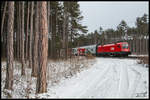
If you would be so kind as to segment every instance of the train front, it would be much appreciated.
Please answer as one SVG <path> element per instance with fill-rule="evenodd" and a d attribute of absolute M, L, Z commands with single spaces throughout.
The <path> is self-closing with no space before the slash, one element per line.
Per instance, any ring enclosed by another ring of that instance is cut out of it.
<path fill-rule="evenodd" d="M 120 42 L 121 48 L 121 54 L 125 56 L 129 56 L 127 55 L 131 54 L 130 47 L 129 49 L 129 44 L 126 42 L 122 42 L 121 44 Z"/>

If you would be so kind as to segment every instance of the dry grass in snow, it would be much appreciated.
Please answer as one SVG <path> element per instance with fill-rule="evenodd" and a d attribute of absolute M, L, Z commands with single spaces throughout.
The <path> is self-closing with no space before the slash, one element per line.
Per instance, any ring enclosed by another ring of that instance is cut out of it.
<path fill-rule="evenodd" d="M 1 73 L 2 77 L 1 82 L 1 97 L 4 98 L 39 98 L 39 96 L 40 94 L 37 95 L 35 94 L 36 90 L 36 79 L 35 77 L 31 77 L 31 68 L 28 68 L 28 64 L 24 67 L 26 67 L 25 70 L 26 75 L 25 76 L 21 76 L 21 63 L 15 61 L 14 64 L 14 78 L 13 91 L 9 91 L 5 89 L 4 89 L 6 74 L 6 62 L 4 61 L 2 62 Z M 60 60 L 56 61 L 48 60 L 47 73 L 47 80 L 48 86 L 47 90 L 49 91 L 50 90 L 49 88 L 54 85 L 58 83 L 63 78 L 67 78 L 71 77 L 76 74 L 92 65 L 94 63 L 94 59 L 90 59 L 85 57 L 74 57 L 74 58 L 66 60 Z M 47 95 L 49 94 L 44 94 Z"/>

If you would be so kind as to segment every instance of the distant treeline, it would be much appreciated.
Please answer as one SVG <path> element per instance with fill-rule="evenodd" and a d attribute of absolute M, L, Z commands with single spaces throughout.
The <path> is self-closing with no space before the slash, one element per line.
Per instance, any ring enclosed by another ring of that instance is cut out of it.
<path fill-rule="evenodd" d="M 118 41 L 125 41 L 129 42 L 130 46 L 132 52 L 136 54 L 148 54 L 149 49 L 148 44 L 149 46 L 149 23 L 148 16 L 149 15 L 145 14 L 141 17 L 138 17 L 136 18 L 135 27 L 129 27 L 125 21 L 123 19 L 117 27 L 117 29 L 115 30 L 111 28 L 105 30 L 101 27 L 93 32 L 86 34 L 80 34 L 79 37 L 73 42 L 78 46 L 82 46 L 94 44 L 100 43 L 101 44 L 114 43 Z"/>

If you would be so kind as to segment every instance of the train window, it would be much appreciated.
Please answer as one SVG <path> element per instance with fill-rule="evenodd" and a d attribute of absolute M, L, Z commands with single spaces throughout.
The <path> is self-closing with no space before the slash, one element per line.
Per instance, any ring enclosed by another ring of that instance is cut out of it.
<path fill-rule="evenodd" d="M 128 44 L 123 44 L 122 47 L 124 49 L 128 49 Z"/>

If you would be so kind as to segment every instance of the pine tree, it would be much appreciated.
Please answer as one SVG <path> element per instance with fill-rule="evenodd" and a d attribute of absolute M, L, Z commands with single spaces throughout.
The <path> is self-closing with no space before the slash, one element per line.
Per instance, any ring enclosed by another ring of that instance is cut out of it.
<path fill-rule="evenodd" d="M 13 39 L 14 25 L 14 2 L 10 1 L 12 2 L 8 2 L 8 14 L 9 12 L 8 17 L 8 24 L 7 28 L 8 32 L 7 39 L 7 64 L 6 77 L 6 81 L 5 88 L 8 89 L 12 90 L 13 86 L 13 62 L 14 58 L 13 53 L 14 55 L 13 46 Z"/>
<path fill-rule="evenodd" d="M 6 13 L 7 2 L 6 0 L 4 7 L 3 15 L 2 18 L 1 31 L 1 37 L 3 33 L 3 31 L 4 21 Z"/>
<path fill-rule="evenodd" d="M 21 34 L 22 32 L 21 37 L 21 48 L 22 46 L 21 51 L 22 55 L 21 53 L 22 58 L 21 56 L 22 68 L 21 75 L 25 75 L 25 70 L 24 66 L 25 68 L 24 55 L 24 2 L 22 0 L 22 28 L 21 26 L 22 30 Z"/>
<path fill-rule="evenodd" d="M 29 13 L 30 9 L 29 11 L 30 7 L 30 2 L 28 2 L 27 11 L 27 19 L 26 24 L 27 22 L 26 27 L 26 46 L 25 50 L 26 48 L 26 54 L 25 56 L 26 60 L 26 64 L 29 57 L 29 49 L 28 45 L 29 41 L 28 42 L 29 38 Z"/>
<path fill-rule="evenodd" d="M 46 79 L 47 81 L 46 74 L 47 65 L 48 49 L 48 33 L 47 18 L 47 3 L 45 2 L 39 2 L 39 14 L 40 18 L 38 19 L 40 19 L 39 26 L 39 31 L 40 29 L 39 34 L 39 61 L 38 74 L 37 79 L 36 92 L 38 93 L 42 93 L 47 91 L 47 84 Z"/>
<path fill-rule="evenodd" d="M 33 52 L 34 50 L 33 55 L 33 61 L 32 72 L 32 76 L 37 77 L 37 73 L 38 63 L 38 45 L 39 33 L 39 29 L 38 31 L 39 27 L 39 17 L 38 12 L 39 14 L 38 9 L 38 4 L 36 1 L 36 6 L 35 11 L 36 9 L 35 22 L 35 30 L 34 39 L 33 44 L 34 42 L 33 48 Z"/>
<path fill-rule="evenodd" d="M 29 48 L 29 68 L 32 68 L 32 45 L 33 47 L 32 42 L 33 38 L 32 40 L 33 30 L 33 14 L 34 2 L 32 0 L 31 7 L 31 11 L 30 20 L 31 18 L 30 23 L 30 36 L 29 45 L 30 43 Z"/>

